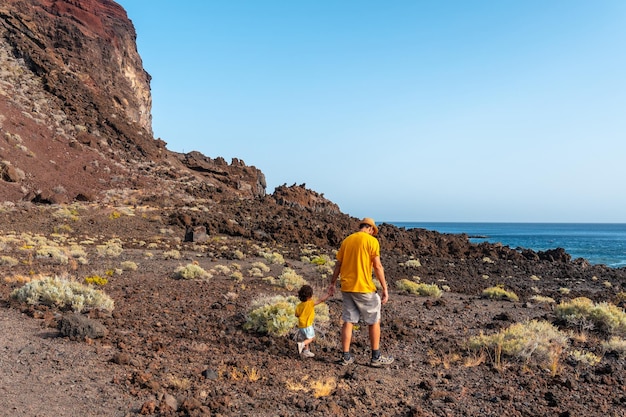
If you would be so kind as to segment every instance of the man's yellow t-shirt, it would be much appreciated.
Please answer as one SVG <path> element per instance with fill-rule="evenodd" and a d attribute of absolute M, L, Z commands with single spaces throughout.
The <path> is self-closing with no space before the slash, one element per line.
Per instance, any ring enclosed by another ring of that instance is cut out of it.
<path fill-rule="evenodd" d="M 308 300 L 300 303 L 296 307 L 295 314 L 298 318 L 298 328 L 305 328 L 313 325 L 315 314 L 314 308 L 315 302 L 312 298 Z"/>
<path fill-rule="evenodd" d="M 372 279 L 372 270 L 373 260 L 376 256 L 380 256 L 380 245 L 377 239 L 367 233 L 359 231 L 345 238 L 336 256 L 341 263 L 340 275 L 341 283 L 341 291 L 346 292 L 352 292 L 367 293 L 376 292 L 376 288 Z"/>

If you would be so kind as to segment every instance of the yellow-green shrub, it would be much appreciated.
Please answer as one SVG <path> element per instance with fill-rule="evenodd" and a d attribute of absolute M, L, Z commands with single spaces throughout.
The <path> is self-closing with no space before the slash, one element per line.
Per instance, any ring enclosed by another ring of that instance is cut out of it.
<path fill-rule="evenodd" d="M 482 297 L 493 299 L 507 299 L 511 301 L 518 301 L 519 298 L 514 292 L 505 290 L 502 286 L 498 285 L 484 289 L 482 293 Z"/>
<path fill-rule="evenodd" d="M 56 277 L 46 277 L 40 280 L 35 280 L 27 283 L 23 286 L 13 291 L 10 296 L 21 302 L 25 302 L 32 305 L 41 304 L 51 306 L 55 306 L 61 309 L 70 308 L 75 311 L 80 312 L 86 309 L 98 309 L 112 311 L 114 307 L 114 303 L 112 299 L 102 291 L 76 282 Z"/>
<path fill-rule="evenodd" d="M 440 297 L 442 293 L 441 289 L 435 284 L 431 284 L 419 283 L 406 279 L 402 279 L 396 282 L 396 286 L 400 291 L 404 291 L 408 293 L 421 296 L 425 296 Z"/>
<path fill-rule="evenodd" d="M 106 285 L 108 283 L 108 279 L 104 277 L 100 277 L 99 275 L 92 275 L 94 276 L 89 276 L 85 277 L 85 282 L 86 284 L 90 284 L 102 286 Z"/>
<path fill-rule="evenodd" d="M 252 302 L 250 311 L 244 325 L 245 329 L 269 334 L 275 336 L 286 336 L 297 324 L 297 317 L 295 317 L 295 309 L 300 300 L 294 296 L 284 296 L 278 295 L 272 297 L 266 296 L 262 296 Z M 324 323 L 330 320 L 328 305 L 323 303 L 315 306 L 315 319 L 316 323 Z"/>
<path fill-rule="evenodd" d="M 610 303 L 604 302 L 595 304 L 589 299 L 585 297 L 579 297 L 567 302 L 561 302 L 555 309 L 555 313 L 557 317 L 571 325 L 582 327 L 594 327 L 611 334 L 626 334 L 626 314 L 624 310 Z"/>
<path fill-rule="evenodd" d="M 541 364 L 551 365 L 557 362 L 561 353 L 568 345 L 568 336 L 546 321 L 531 320 L 521 323 L 516 323 L 492 335 L 481 335 L 470 338 L 469 343 L 470 349 L 478 350 L 485 348 L 493 351 L 497 358 L 500 353 L 509 357 L 529 360 L 532 356 Z"/>
<path fill-rule="evenodd" d="M 286 266 L 283 270 L 282 274 L 277 277 L 279 278 L 269 277 L 263 279 L 273 284 L 284 288 L 288 290 L 292 291 L 299 288 L 303 285 L 307 284 L 307 281 L 303 277 L 299 275 L 292 269 Z"/>
<path fill-rule="evenodd" d="M 207 279 L 211 278 L 211 274 L 206 271 L 198 265 L 193 263 L 191 263 L 184 266 L 180 266 L 175 270 L 175 274 L 177 278 L 186 279 Z"/>
<path fill-rule="evenodd" d="M 102 245 L 97 245 L 96 248 L 97 251 L 100 256 L 104 256 L 115 257 L 119 256 L 123 252 L 122 243 L 120 239 L 115 238 L 111 239 Z"/>

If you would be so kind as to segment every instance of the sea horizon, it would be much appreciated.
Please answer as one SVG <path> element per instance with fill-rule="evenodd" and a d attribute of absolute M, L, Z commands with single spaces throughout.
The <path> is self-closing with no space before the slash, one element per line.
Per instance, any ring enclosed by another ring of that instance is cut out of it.
<path fill-rule="evenodd" d="M 612 223 L 535 222 L 445 222 L 386 221 L 381 222 L 408 229 L 417 228 L 436 231 L 440 233 L 461 234 L 468 234 L 470 242 L 475 243 L 487 242 L 492 243 L 500 243 L 515 249 L 522 248 L 537 251 L 543 251 L 559 247 L 564 249 L 573 259 L 584 258 L 592 264 L 602 264 L 615 268 L 626 267 L 626 223 Z"/>

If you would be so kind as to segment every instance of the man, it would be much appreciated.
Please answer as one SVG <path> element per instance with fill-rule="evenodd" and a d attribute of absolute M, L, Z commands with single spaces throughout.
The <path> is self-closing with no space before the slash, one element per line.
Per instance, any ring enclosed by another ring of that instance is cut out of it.
<path fill-rule="evenodd" d="M 378 241 L 375 237 L 378 233 L 378 228 L 372 218 L 365 218 L 359 222 L 359 230 L 344 239 L 336 256 L 337 260 L 328 293 L 332 296 L 335 291 L 337 279 L 341 276 L 341 287 L 343 302 L 343 309 L 342 318 L 344 322 L 341 332 L 341 340 L 343 356 L 339 363 L 348 365 L 354 362 L 354 358 L 350 353 L 350 347 L 353 327 L 362 318 L 368 327 L 371 350 L 371 366 L 380 367 L 393 363 L 394 358 L 380 355 L 380 331 L 381 305 L 388 301 L 388 291 L 383 268 L 380 258 L 380 246 Z M 372 277 L 372 268 L 380 283 L 382 299 L 377 293 Z"/>

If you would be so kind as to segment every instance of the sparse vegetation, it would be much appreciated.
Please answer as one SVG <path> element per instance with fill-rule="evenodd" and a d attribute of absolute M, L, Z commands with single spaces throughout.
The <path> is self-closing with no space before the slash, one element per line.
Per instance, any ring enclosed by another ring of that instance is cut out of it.
<path fill-rule="evenodd" d="M 520 359 L 527 362 L 532 358 L 540 364 L 549 368 L 555 375 L 558 368 L 558 363 L 563 350 L 569 345 L 568 336 L 546 321 L 531 320 L 521 323 L 517 323 L 492 335 L 481 334 L 470 339 L 469 344 L 470 349 L 475 350 L 488 349 L 497 367 L 501 366 L 501 356 L 505 355 L 514 359 Z"/>
<path fill-rule="evenodd" d="M 32 305 L 40 304 L 57 307 L 61 309 L 71 309 L 77 312 L 85 310 L 98 309 L 109 311 L 113 310 L 114 304 L 113 300 L 101 290 L 97 290 L 74 281 L 56 277 L 45 277 L 38 280 L 34 280 L 15 290 L 11 294 L 12 297 L 21 302 L 25 302 Z"/>
<path fill-rule="evenodd" d="M 597 329 L 613 335 L 622 335 L 626 334 L 626 313 L 620 308 L 611 303 L 603 302 L 595 304 L 589 299 L 585 297 L 579 297 L 567 302 L 561 302 L 555 309 L 555 313 L 558 318 L 571 325 L 584 329 Z"/>
<path fill-rule="evenodd" d="M 296 296 L 286 296 L 278 295 L 276 296 L 261 296 L 252 303 L 251 308 L 244 325 L 245 329 L 269 334 L 275 336 L 285 336 L 297 325 L 297 319 L 294 314 L 296 305 L 300 302 Z M 327 323 L 330 319 L 328 306 L 323 303 L 315 306 L 316 319 L 316 323 Z"/>
<path fill-rule="evenodd" d="M 280 275 L 276 278 L 272 277 L 267 277 L 263 279 L 273 284 L 284 288 L 290 291 L 292 291 L 308 283 L 304 278 L 296 273 L 296 271 L 288 267 L 285 267 Z"/>
<path fill-rule="evenodd" d="M 505 290 L 503 286 L 498 285 L 483 289 L 482 295 L 484 298 L 495 299 L 506 299 L 512 301 L 518 301 L 519 298 L 514 292 Z"/>
<path fill-rule="evenodd" d="M 191 263 L 184 266 L 178 267 L 175 271 L 175 275 L 177 278 L 189 280 L 194 279 L 208 279 L 212 277 L 211 274 L 206 271 L 196 263 Z"/>
<path fill-rule="evenodd" d="M 406 279 L 402 279 L 396 282 L 396 287 L 401 291 L 416 295 L 423 296 L 441 297 L 443 291 L 435 284 L 431 284 L 419 283 Z"/>

